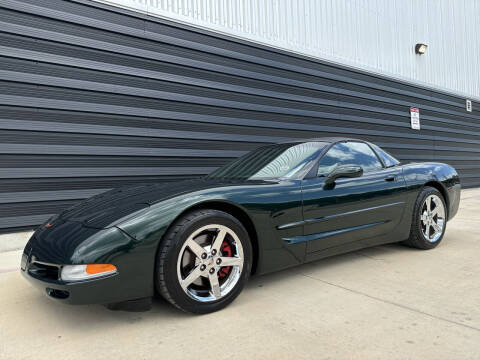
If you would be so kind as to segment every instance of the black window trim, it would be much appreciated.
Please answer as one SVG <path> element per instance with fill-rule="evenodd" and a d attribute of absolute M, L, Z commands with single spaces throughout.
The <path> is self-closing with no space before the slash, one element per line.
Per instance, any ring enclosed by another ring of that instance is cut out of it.
<path fill-rule="evenodd" d="M 365 142 L 367 145 L 372 151 L 376 156 L 382 166 L 383 169 L 386 169 L 387 167 L 384 161 L 383 160 L 371 145 L 369 142 Z"/>
<path fill-rule="evenodd" d="M 385 163 L 378 153 L 372 145 L 372 144 L 368 142 L 364 142 L 367 143 L 372 150 L 377 156 L 380 160 L 382 164 L 385 169 L 394 167 L 400 165 L 400 161 L 394 157 L 388 152 L 383 149 L 379 146 L 375 144 L 375 146 L 376 146 L 384 152 L 394 158 L 398 163 L 388 166 Z"/>

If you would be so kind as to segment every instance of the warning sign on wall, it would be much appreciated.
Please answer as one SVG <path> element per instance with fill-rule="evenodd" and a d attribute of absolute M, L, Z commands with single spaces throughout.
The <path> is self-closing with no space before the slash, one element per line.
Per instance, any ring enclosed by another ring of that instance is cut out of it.
<path fill-rule="evenodd" d="M 411 120 L 411 128 L 414 129 L 420 130 L 420 120 L 419 109 L 414 107 L 412 107 L 410 108 Z"/>

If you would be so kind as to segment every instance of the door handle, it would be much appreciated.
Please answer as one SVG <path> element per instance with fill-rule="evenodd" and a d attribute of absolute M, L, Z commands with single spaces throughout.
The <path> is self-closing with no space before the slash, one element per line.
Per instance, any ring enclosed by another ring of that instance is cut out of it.
<path fill-rule="evenodd" d="M 385 177 L 385 181 L 387 181 L 392 182 L 396 180 L 395 176 L 394 175 L 390 175 L 390 176 Z"/>

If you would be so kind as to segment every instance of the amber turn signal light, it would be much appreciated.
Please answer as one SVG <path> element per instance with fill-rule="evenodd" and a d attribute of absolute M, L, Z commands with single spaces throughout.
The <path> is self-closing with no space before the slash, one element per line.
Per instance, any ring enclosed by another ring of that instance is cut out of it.
<path fill-rule="evenodd" d="M 110 264 L 88 264 L 86 267 L 86 273 L 91 274 L 97 274 L 101 273 L 108 272 L 116 271 L 117 269 L 114 265 Z"/>

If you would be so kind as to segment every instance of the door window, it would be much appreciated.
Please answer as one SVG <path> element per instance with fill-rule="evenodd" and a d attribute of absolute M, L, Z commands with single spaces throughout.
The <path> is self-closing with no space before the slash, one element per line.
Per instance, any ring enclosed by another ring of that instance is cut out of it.
<path fill-rule="evenodd" d="M 324 156 L 320 159 L 318 170 L 318 176 L 328 176 L 337 166 L 346 165 L 352 165 L 361 166 L 365 173 L 381 169 L 382 165 L 372 149 L 366 143 L 352 142 L 348 142 L 344 143 L 339 143 L 332 146 Z"/>

